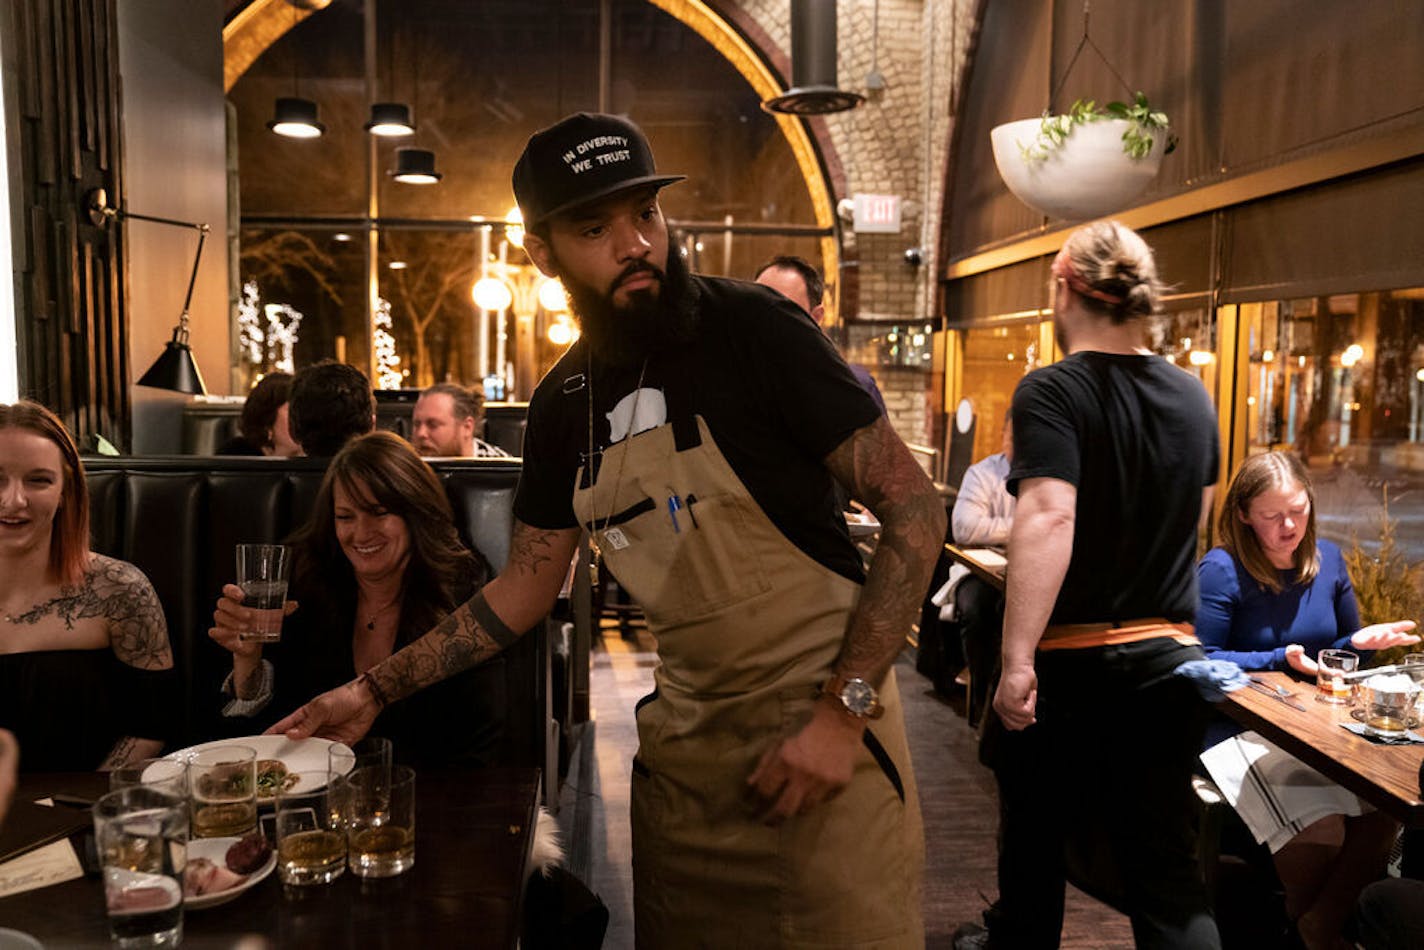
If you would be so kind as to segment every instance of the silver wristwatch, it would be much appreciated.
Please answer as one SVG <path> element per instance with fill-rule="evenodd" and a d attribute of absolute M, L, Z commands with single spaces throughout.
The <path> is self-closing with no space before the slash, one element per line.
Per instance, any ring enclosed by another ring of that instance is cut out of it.
<path fill-rule="evenodd" d="M 827 683 L 822 691 L 839 700 L 847 713 L 862 720 L 880 718 L 884 712 L 884 708 L 879 701 L 878 691 L 868 682 L 860 678 L 835 675 Z"/>

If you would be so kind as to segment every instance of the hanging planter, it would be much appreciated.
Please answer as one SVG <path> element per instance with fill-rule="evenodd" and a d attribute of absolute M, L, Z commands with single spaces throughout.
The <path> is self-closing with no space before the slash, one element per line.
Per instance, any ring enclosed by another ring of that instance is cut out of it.
<path fill-rule="evenodd" d="M 1153 111 L 1140 91 L 1131 104 L 1115 102 L 1099 109 L 1093 101 L 1078 100 L 1068 113 L 1006 123 L 991 130 L 991 140 L 997 169 L 1010 191 L 1024 203 L 1047 216 L 1074 221 L 1102 217 L 1120 210 L 1137 198 L 1157 175 L 1164 155 L 1176 146 L 1165 114 Z"/>

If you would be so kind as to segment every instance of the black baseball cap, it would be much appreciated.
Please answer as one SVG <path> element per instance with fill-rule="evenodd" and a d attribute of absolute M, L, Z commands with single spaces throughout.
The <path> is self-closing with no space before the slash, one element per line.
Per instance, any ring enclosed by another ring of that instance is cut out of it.
<path fill-rule="evenodd" d="M 683 175 L 658 175 L 649 143 L 639 128 L 627 118 L 604 114 L 576 113 L 532 135 L 513 171 L 513 190 L 526 227 L 532 227 L 561 212 L 632 187 L 651 185 L 659 188 L 686 179 Z"/>

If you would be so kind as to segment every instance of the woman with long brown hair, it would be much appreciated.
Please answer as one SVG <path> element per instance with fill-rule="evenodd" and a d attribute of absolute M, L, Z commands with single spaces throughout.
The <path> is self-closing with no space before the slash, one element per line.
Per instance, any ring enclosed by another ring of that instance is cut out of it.
<path fill-rule="evenodd" d="M 308 522 L 291 537 L 294 560 L 292 599 L 279 643 L 265 646 L 237 638 L 247 621 L 240 588 L 228 584 L 217 606 L 210 636 L 233 654 L 233 677 L 224 687 L 230 699 L 224 714 L 233 718 L 257 718 L 276 697 L 279 711 L 309 696 L 353 679 L 432 627 L 478 589 L 486 578 L 486 562 L 460 542 L 449 502 L 437 476 L 403 439 L 384 431 L 353 439 L 331 461 Z M 385 711 L 374 731 L 393 740 L 397 757 L 412 762 L 492 763 L 504 726 L 503 660 L 493 659 Z"/>
<path fill-rule="evenodd" d="M 24 752 L 23 764 L 26 771 L 82 770 L 112 767 L 156 754 L 162 749 L 173 664 L 163 611 L 149 580 L 132 564 L 92 552 L 89 547 L 89 501 L 84 471 L 75 446 L 62 421 L 40 404 L 23 401 L 0 407 L 0 726 L 14 731 Z"/>
<path fill-rule="evenodd" d="M 1419 642 L 1411 620 L 1362 627 L 1354 591 L 1339 547 L 1317 536 L 1314 488 L 1303 464 L 1292 453 L 1272 452 L 1251 457 L 1236 471 L 1218 519 L 1219 544 L 1199 564 L 1200 603 L 1195 630 L 1209 656 L 1238 663 L 1243 669 L 1289 671 L 1313 678 L 1320 649 L 1374 650 Z M 1286 909 L 1307 948 L 1339 946 L 1342 925 L 1362 887 L 1381 873 L 1397 828 L 1392 820 L 1257 734 L 1222 722 L 1209 735 L 1203 761 L 1258 842 L 1269 846 L 1285 891 Z"/>

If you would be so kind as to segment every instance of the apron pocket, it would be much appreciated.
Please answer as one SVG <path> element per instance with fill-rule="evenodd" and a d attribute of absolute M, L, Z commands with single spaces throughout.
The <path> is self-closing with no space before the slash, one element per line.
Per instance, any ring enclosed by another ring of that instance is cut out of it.
<path fill-rule="evenodd" d="M 906 799 L 903 784 L 898 770 L 888 753 L 880 742 L 867 727 L 862 735 L 863 743 L 894 788 L 902 805 Z"/>
<path fill-rule="evenodd" d="M 672 559 L 668 562 L 666 596 L 656 606 L 643 605 L 649 614 L 664 623 L 686 622 L 703 618 L 770 590 L 771 585 L 762 567 L 750 520 L 743 508 L 743 501 L 733 494 L 718 494 L 708 497 L 689 495 L 685 501 L 685 512 L 679 522 L 681 530 L 673 534 L 670 520 L 665 517 L 667 533 L 674 539 Z"/>

